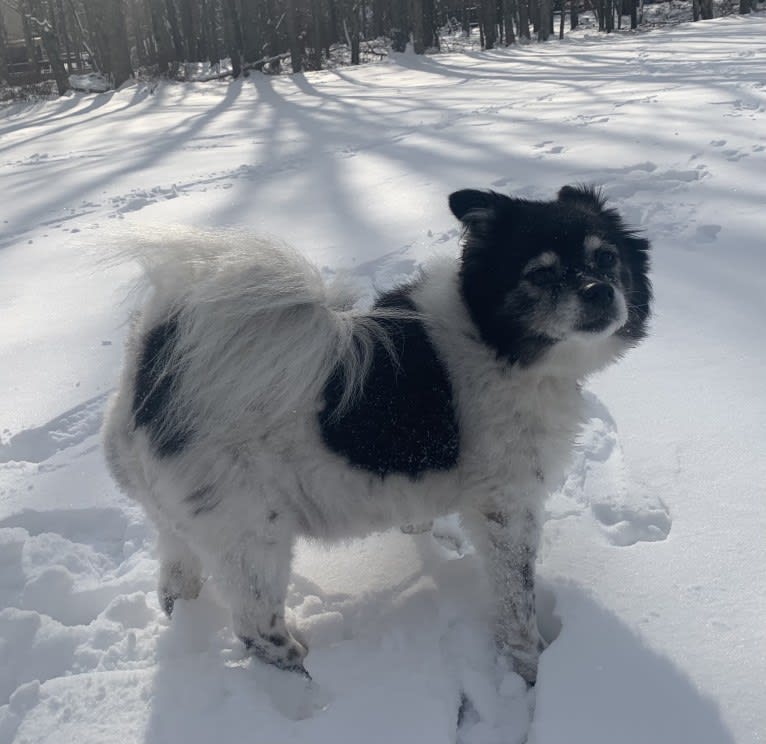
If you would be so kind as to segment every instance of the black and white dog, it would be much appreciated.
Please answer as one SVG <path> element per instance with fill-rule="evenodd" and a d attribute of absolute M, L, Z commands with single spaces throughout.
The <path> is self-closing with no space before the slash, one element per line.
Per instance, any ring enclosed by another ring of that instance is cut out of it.
<path fill-rule="evenodd" d="M 153 252 L 140 249 L 153 290 L 130 333 L 121 385 L 111 402 L 105 426 L 105 447 L 112 474 L 123 489 L 141 503 L 159 531 L 161 604 L 169 615 L 177 598 L 196 598 L 205 574 L 212 574 L 232 613 L 234 631 L 258 657 L 281 668 L 303 671 L 304 646 L 285 627 L 285 601 L 294 543 L 300 535 L 332 541 L 457 512 L 486 564 L 496 599 L 495 642 L 527 682 L 534 682 L 541 644 L 535 619 L 534 572 L 544 496 L 561 479 L 581 417 L 580 384 L 588 375 L 619 358 L 645 335 L 651 300 L 647 241 L 630 232 L 594 189 L 565 186 L 553 202 L 530 201 L 469 189 L 451 194 L 449 207 L 465 228 L 462 255 L 429 262 L 415 280 L 381 295 L 370 311 L 354 310 L 352 296 L 327 286 L 314 266 L 285 247 L 235 236 L 191 231 L 161 237 Z"/>

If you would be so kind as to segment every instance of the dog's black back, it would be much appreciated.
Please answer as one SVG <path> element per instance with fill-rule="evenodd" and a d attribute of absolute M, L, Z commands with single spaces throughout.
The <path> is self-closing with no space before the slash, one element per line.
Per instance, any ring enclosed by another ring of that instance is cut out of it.
<path fill-rule="evenodd" d="M 459 451 L 459 434 L 453 403 L 452 390 L 445 366 L 439 358 L 422 322 L 416 319 L 391 317 L 379 321 L 393 344 L 387 349 L 381 339 L 376 339 L 371 365 L 360 397 L 346 410 L 336 414 L 344 389 L 344 381 L 340 369 L 332 375 L 324 389 L 324 408 L 319 417 L 323 442 L 332 450 L 345 458 L 353 465 L 382 477 L 396 473 L 415 478 L 427 471 L 451 469 L 456 463 Z M 374 308 L 412 312 L 416 309 L 410 297 L 411 287 L 406 286 L 381 295 Z"/>

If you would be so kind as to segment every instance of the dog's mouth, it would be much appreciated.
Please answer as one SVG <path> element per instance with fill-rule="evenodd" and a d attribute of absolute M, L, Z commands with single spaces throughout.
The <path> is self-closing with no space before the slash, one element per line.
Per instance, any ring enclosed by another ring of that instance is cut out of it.
<path fill-rule="evenodd" d="M 583 333 L 601 334 L 613 325 L 616 331 L 618 319 L 613 312 L 605 312 L 600 317 L 593 319 L 589 319 L 579 325 L 576 330 Z"/>
<path fill-rule="evenodd" d="M 610 334 L 615 332 L 627 322 L 627 307 L 620 293 L 615 293 L 613 301 L 607 305 L 598 307 L 591 304 L 583 304 L 581 319 L 575 330 L 581 333 L 602 335 L 606 333 Z"/>

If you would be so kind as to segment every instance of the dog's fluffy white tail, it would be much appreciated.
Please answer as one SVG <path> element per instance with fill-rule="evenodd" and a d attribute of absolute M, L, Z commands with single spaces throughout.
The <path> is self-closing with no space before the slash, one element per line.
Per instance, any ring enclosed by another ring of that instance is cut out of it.
<path fill-rule="evenodd" d="M 317 268 L 290 247 L 233 232 L 212 232 L 176 228 L 132 239 L 129 251 L 143 266 L 152 293 L 138 324 L 141 335 L 162 323 L 173 322 L 175 330 L 174 344 L 162 365 L 169 371 L 182 371 L 175 375 L 174 423 L 194 430 L 196 422 L 204 418 L 206 431 L 219 436 L 236 436 L 235 426 L 246 425 L 251 416 L 275 420 L 287 417 L 308 401 L 316 400 L 329 376 L 335 371 L 342 373 L 345 391 L 338 409 L 344 408 L 359 394 L 372 357 L 375 341 L 382 341 L 388 349 L 392 346 L 376 315 L 351 310 L 356 298 L 346 287 L 326 284 Z"/>

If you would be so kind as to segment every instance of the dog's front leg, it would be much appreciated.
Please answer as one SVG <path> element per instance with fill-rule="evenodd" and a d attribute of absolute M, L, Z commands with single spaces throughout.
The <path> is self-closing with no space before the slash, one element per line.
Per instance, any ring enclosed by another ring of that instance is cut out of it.
<path fill-rule="evenodd" d="M 540 518 L 535 508 L 510 508 L 493 505 L 482 509 L 474 522 L 481 534 L 477 535 L 480 549 L 484 554 L 494 599 L 495 619 L 495 639 L 499 652 L 511 660 L 514 668 L 530 685 L 536 682 L 538 660 L 543 644 L 537 628 L 535 605 L 535 566 L 540 528 Z"/>

